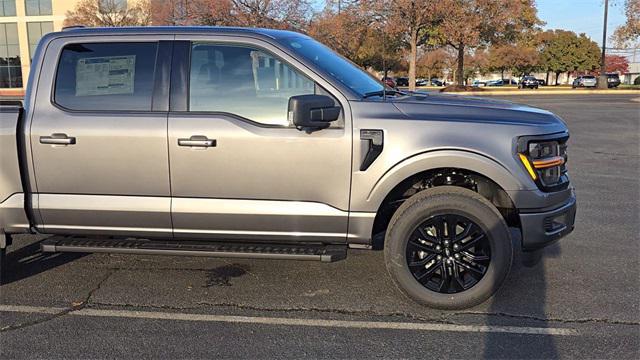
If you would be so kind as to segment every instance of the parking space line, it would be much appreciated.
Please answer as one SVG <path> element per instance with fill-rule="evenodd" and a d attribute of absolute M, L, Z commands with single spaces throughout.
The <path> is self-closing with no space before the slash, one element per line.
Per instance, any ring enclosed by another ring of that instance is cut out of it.
<path fill-rule="evenodd" d="M 579 335 L 578 330 L 570 328 L 500 326 L 494 325 L 464 325 L 433 323 L 405 322 L 359 321 L 274 317 L 241 316 L 162 312 L 97 309 L 84 308 L 67 313 L 68 315 L 77 316 L 144 319 L 159 320 L 188 321 L 236 323 L 269 325 L 323 327 L 370 329 L 397 330 L 457 332 L 492 333 L 568 336 Z M 0 305 L 0 312 L 40 313 L 45 314 L 53 314 L 61 312 L 63 308 L 36 307 L 9 305 Z"/>

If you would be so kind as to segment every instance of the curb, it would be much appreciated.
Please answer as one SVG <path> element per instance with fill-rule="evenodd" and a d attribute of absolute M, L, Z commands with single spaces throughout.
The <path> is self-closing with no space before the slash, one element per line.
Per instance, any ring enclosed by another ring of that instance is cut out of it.
<path fill-rule="evenodd" d="M 537 91 L 528 91 L 500 91 L 456 92 L 442 92 L 448 94 L 473 95 L 473 96 L 480 95 L 556 95 L 630 95 L 640 95 L 640 90 L 559 90 Z"/>

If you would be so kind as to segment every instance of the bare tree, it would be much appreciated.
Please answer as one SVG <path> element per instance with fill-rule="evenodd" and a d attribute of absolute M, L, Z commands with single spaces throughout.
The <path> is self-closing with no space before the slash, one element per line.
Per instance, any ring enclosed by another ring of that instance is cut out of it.
<path fill-rule="evenodd" d="M 144 26 L 151 24 L 151 3 L 147 0 L 139 0 L 134 4 L 129 6 L 126 2 L 114 0 L 81 0 L 72 11 L 67 11 L 64 26 L 81 25 L 92 27 L 109 27 L 132 26 Z"/>

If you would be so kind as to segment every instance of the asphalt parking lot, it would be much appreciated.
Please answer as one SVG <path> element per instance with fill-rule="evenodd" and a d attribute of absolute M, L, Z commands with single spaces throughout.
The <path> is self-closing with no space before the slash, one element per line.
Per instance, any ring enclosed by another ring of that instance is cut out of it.
<path fill-rule="evenodd" d="M 640 109 L 639 95 L 503 96 L 508 100 L 552 110 L 566 120 L 570 129 L 569 166 L 579 201 L 576 230 L 561 242 L 545 250 L 542 261 L 530 269 L 516 262 L 506 283 L 492 300 L 470 310 L 453 312 L 433 310 L 416 305 L 398 293 L 385 272 L 382 252 L 351 251 L 347 260 L 330 264 L 321 263 L 152 256 L 62 254 L 48 255 L 39 253 L 38 236 L 19 236 L 8 256 L 12 272 L 8 283 L 0 288 L 0 358 L 134 358 L 181 357 L 272 358 L 276 357 L 403 358 L 640 358 Z"/>

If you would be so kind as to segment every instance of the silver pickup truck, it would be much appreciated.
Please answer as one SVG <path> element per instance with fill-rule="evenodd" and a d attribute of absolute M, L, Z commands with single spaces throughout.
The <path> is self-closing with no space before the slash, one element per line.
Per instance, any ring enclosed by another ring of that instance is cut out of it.
<path fill-rule="evenodd" d="M 576 203 L 566 169 L 568 129 L 561 119 L 547 111 L 502 101 L 392 90 L 312 38 L 293 32 L 259 29 L 198 27 L 155 27 L 102 29 L 75 28 L 44 36 L 34 55 L 24 103 L 4 103 L 0 108 L 0 246 L 3 257 L 15 233 L 51 234 L 40 246 L 44 252 L 102 252 L 334 261 L 346 258 L 348 248 L 384 250 L 385 265 L 400 290 L 419 303 L 445 309 L 466 308 L 485 301 L 499 288 L 509 271 L 515 250 L 534 252 L 573 231 Z"/>

